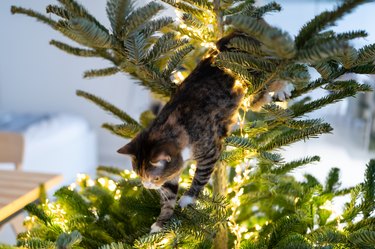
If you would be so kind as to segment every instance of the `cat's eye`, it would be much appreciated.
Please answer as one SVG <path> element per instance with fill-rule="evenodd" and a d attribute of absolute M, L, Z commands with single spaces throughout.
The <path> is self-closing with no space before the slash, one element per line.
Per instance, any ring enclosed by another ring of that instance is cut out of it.
<path fill-rule="evenodd" d="M 150 164 L 156 167 L 160 167 L 165 166 L 165 160 L 159 160 L 161 161 L 154 162 L 150 161 Z"/>
<path fill-rule="evenodd" d="M 159 181 L 160 179 L 160 177 L 156 176 L 158 177 L 154 177 L 154 181 Z"/>

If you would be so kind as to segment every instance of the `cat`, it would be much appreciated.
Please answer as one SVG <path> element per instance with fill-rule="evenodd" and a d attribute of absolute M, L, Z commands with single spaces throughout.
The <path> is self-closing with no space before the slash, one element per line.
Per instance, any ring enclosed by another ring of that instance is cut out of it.
<path fill-rule="evenodd" d="M 140 177 L 145 188 L 159 190 L 161 197 L 161 212 L 155 223 L 151 227 L 151 233 L 159 232 L 173 214 L 177 196 L 179 177 L 183 169 L 182 151 L 187 148 L 191 149 L 193 158 L 197 163 L 195 174 L 191 186 L 179 200 L 179 206 L 183 208 L 194 203 L 203 188 L 208 182 L 221 153 L 223 140 L 228 134 L 230 127 L 234 122 L 233 118 L 238 109 L 244 95 L 244 90 L 236 82 L 235 78 L 229 73 L 212 65 L 214 60 L 214 53 L 207 58 L 202 59 L 189 76 L 183 81 L 169 101 L 163 108 L 148 128 L 139 133 L 133 140 L 118 150 L 119 153 L 131 156 L 133 169 Z M 235 35 L 230 35 L 219 40 L 216 45 L 219 51 L 227 50 L 226 45 Z M 283 92 L 283 87 L 277 90 Z"/>
<path fill-rule="evenodd" d="M 202 60 L 187 78 L 181 83 L 176 92 L 148 128 L 139 133 L 131 142 L 119 149 L 119 153 L 131 156 L 133 169 L 140 177 L 145 188 L 159 189 L 161 197 L 161 212 L 155 223 L 151 227 L 151 233 L 162 231 L 163 226 L 173 214 L 177 196 L 179 177 L 183 168 L 182 150 L 190 148 L 193 158 L 197 163 L 196 171 L 191 185 L 178 202 L 182 208 L 194 203 L 199 194 L 208 181 L 220 156 L 222 148 L 222 140 L 226 137 L 235 114 L 240 104 L 244 94 L 243 89 L 235 84 L 235 78 L 212 64 L 214 58 L 211 56 Z M 220 48 L 228 41 L 223 38 L 216 44 Z"/>

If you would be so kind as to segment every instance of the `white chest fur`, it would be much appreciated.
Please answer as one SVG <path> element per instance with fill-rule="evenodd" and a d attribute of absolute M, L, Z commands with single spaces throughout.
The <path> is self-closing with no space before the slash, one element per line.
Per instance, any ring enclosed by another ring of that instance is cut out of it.
<path fill-rule="evenodd" d="M 192 159 L 193 155 L 192 157 L 192 151 L 190 147 L 185 147 L 187 148 L 184 148 L 181 154 L 182 154 L 183 161 L 185 162 Z"/>

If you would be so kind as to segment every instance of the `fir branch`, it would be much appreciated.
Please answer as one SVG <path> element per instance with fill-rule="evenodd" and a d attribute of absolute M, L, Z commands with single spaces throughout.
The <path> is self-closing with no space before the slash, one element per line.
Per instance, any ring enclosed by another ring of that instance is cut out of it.
<path fill-rule="evenodd" d="M 52 13 L 64 19 L 68 20 L 72 18 L 68 11 L 63 8 L 59 6 L 53 5 L 48 5 L 46 8 L 46 13 Z"/>
<path fill-rule="evenodd" d="M 265 151 L 261 151 L 259 155 L 260 160 L 261 159 L 269 162 L 276 165 L 282 163 L 284 159 L 283 158 L 281 154 L 277 153 L 272 153 Z"/>
<path fill-rule="evenodd" d="M 261 49 L 261 43 L 250 37 L 240 36 L 239 36 L 240 37 L 235 37 L 229 41 L 228 45 L 226 46 L 229 48 L 234 48 L 244 52 L 246 52 L 254 56 L 265 56 L 265 54 Z"/>
<path fill-rule="evenodd" d="M 94 217 L 94 215 L 89 209 L 90 207 L 88 203 L 84 199 L 81 195 L 74 191 L 69 190 L 68 187 L 63 187 L 56 191 L 54 195 L 59 203 L 68 210 L 73 211 L 76 213 L 84 215 L 88 217 Z"/>
<path fill-rule="evenodd" d="M 50 44 L 67 53 L 70 54 L 83 57 L 97 57 L 101 56 L 98 52 L 94 50 L 90 50 L 86 49 L 76 48 L 61 42 L 54 40 L 52 40 L 51 39 Z"/>
<path fill-rule="evenodd" d="M 224 14 L 227 15 L 231 15 L 240 14 L 244 12 L 244 11 L 248 12 L 255 9 L 254 3 L 255 5 L 255 0 L 242 0 L 244 1 L 239 1 L 228 8 L 224 10 Z"/>
<path fill-rule="evenodd" d="M 329 172 L 329 173 L 326 179 L 324 190 L 325 193 L 332 193 L 336 192 L 339 188 L 341 184 L 339 181 L 340 168 L 332 168 Z"/>
<path fill-rule="evenodd" d="M 63 233 L 57 238 L 56 243 L 56 248 L 71 248 L 75 246 L 81 242 L 82 240 L 82 236 L 76 229 L 74 232 L 73 230 L 70 234 L 64 233 Z"/>
<path fill-rule="evenodd" d="M 305 49 L 300 49 L 298 52 L 297 56 L 297 60 L 304 63 L 309 63 L 313 64 L 322 62 L 323 61 L 331 59 L 336 57 L 341 56 L 350 48 L 348 44 L 345 42 L 338 41 L 334 40 L 325 43 L 316 45 L 313 47 Z"/>
<path fill-rule="evenodd" d="M 145 80 L 139 82 L 139 84 L 148 88 L 154 93 L 168 98 L 176 91 L 177 87 L 177 85 L 175 84 L 168 78 L 163 77 L 159 70 L 152 65 L 147 65 L 140 67 L 140 72 L 143 72 L 138 74 L 139 79 L 140 78 Z"/>
<path fill-rule="evenodd" d="M 251 140 L 244 137 L 232 136 L 230 136 L 225 139 L 226 146 L 227 145 L 233 146 L 235 147 L 250 150 L 254 150 L 256 147 L 253 140 L 252 142 Z"/>
<path fill-rule="evenodd" d="M 373 247 L 374 244 L 375 246 L 375 231 L 365 230 L 360 230 L 352 233 L 348 236 L 348 239 L 351 243 L 360 248 L 369 248 Z"/>
<path fill-rule="evenodd" d="M 162 73 L 165 76 L 163 77 L 167 77 L 171 75 L 173 71 L 175 71 L 179 65 L 181 65 L 183 60 L 185 56 L 191 52 L 194 48 L 191 44 L 178 48 L 175 52 L 173 52 L 166 64 L 165 68 Z"/>
<path fill-rule="evenodd" d="M 55 29 L 56 29 L 57 23 L 53 20 L 44 15 L 34 11 L 30 9 L 27 9 L 20 7 L 15 6 L 11 6 L 11 13 L 14 14 L 23 14 L 36 19 L 39 21 L 44 23 L 50 26 Z"/>
<path fill-rule="evenodd" d="M 349 232 L 353 232 L 359 230 L 363 228 L 366 229 L 375 226 L 375 217 L 371 217 L 358 221 L 357 223 L 349 224 L 346 228 L 345 226 L 345 230 Z"/>
<path fill-rule="evenodd" d="M 188 3 L 197 7 L 207 10 L 213 10 L 214 7 L 212 2 L 209 0 L 184 0 Z"/>
<path fill-rule="evenodd" d="M 182 46 L 188 43 L 188 40 L 184 39 L 178 40 L 180 39 L 176 39 L 175 33 L 169 32 L 160 37 L 154 44 L 145 57 L 144 61 L 147 62 L 154 61 L 158 59 L 164 54 L 171 51 L 172 50 Z"/>
<path fill-rule="evenodd" d="M 74 18 L 69 21 L 69 28 L 73 31 L 75 36 L 75 40 L 83 45 L 91 47 L 100 48 L 111 48 L 115 46 L 115 40 L 108 32 L 104 31 L 95 23 L 82 18 Z"/>
<path fill-rule="evenodd" d="M 134 7 L 133 4 L 134 4 L 132 0 L 108 0 L 107 2 L 106 9 L 107 15 L 110 21 L 111 25 L 113 31 L 116 36 L 119 36 L 123 27 L 125 23 L 125 18 L 132 12 Z"/>
<path fill-rule="evenodd" d="M 266 59 L 264 59 L 256 58 L 247 53 L 239 52 L 229 52 L 223 51 L 225 52 L 222 52 L 217 56 L 216 60 L 226 62 L 234 63 L 238 64 L 247 69 L 251 69 L 259 71 L 273 72 L 275 70 L 276 66 L 270 61 Z"/>
<path fill-rule="evenodd" d="M 225 151 L 222 152 L 220 157 L 220 161 L 223 161 L 229 164 L 236 161 L 242 161 L 244 157 L 244 153 L 243 149 L 233 149 L 235 150 Z"/>
<path fill-rule="evenodd" d="M 358 54 L 356 49 L 352 47 L 347 48 L 349 49 L 344 50 L 344 53 L 336 58 L 337 61 L 343 65 L 344 69 L 348 69 L 352 67 L 355 63 L 358 57 Z"/>
<path fill-rule="evenodd" d="M 284 109 L 277 105 L 273 103 L 266 105 L 262 108 L 265 113 L 266 111 L 267 117 L 267 121 L 276 121 L 274 120 L 282 121 L 286 121 L 290 119 L 293 115 L 293 113 L 292 111 L 288 109 Z"/>
<path fill-rule="evenodd" d="M 350 202 L 348 203 L 346 203 L 344 211 L 342 214 L 343 221 L 347 221 L 352 222 L 355 217 L 361 212 L 361 208 L 360 207 L 356 205 L 358 198 L 361 193 L 362 189 L 361 185 L 356 185 L 358 186 L 354 187 L 350 193 Z"/>
<path fill-rule="evenodd" d="M 32 203 L 25 206 L 25 210 L 31 215 L 33 215 L 37 217 L 40 220 L 46 225 L 50 225 L 52 224 L 52 220 L 51 217 L 46 214 L 45 211 L 38 207 L 36 204 Z"/>
<path fill-rule="evenodd" d="M 249 94 L 257 93 L 255 92 L 259 91 L 264 85 L 263 82 L 259 82 L 259 83 L 255 81 L 254 77 L 249 70 L 248 70 L 243 66 L 240 65 L 236 63 L 231 63 L 227 61 L 223 61 L 217 58 L 215 58 L 215 60 L 213 64 L 223 70 L 228 69 L 230 70 L 241 79 L 248 84 L 248 88 L 247 90 Z"/>
<path fill-rule="evenodd" d="M 358 92 L 368 92 L 372 91 L 372 89 L 370 85 L 366 84 L 359 84 L 357 81 L 353 80 L 349 80 L 345 81 L 335 81 L 328 84 L 324 87 L 325 90 L 334 91 L 341 91 L 347 89 L 345 88 L 349 88 L 353 89 Z"/>
<path fill-rule="evenodd" d="M 258 120 L 259 121 L 255 121 L 246 123 L 243 129 L 246 134 L 250 137 L 254 137 L 260 134 L 269 130 L 269 128 L 266 122 Z"/>
<path fill-rule="evenodd" d="M 202 22 L 191 14 L 187 13 L 183 13 L 182 17 L 182 21 L 183 19 L 185 25 L 196 28 L 197 29 L 201 30 L 205 29 L 205 23 Z M 202 32 L 205 33 L 207 32 Z"/>
<path fill-rule="evenodd" d="M 307 66 L 300 64 L 292 64 L 279 73 L 279 75 L 280 79 L 289 81 L 294 83 L 296 84 L 294 85 L 301 89 L 300 85 L 304 84 L 310 80 L 310 75 Z"/>
<path fill-rule="evenodd" d="M 180 1 L 176 1 L 171 5 L 182 11 L 186 13 L 192 14 L 194 16 L 198 18 L 204 18 L 206 14 L 205 15 L 205 10 L 204 10 L 200 8 L 195 5 L 190 4 L 186 2 Z M 171 1 L 161 0 L 167 3 L 170 2 L 174 1 L 174 0 Z"/>
<path fill-rule="evenodd" d="M 325 123 L 318 125 L 307 128 L 303 130 L 289 130 L 277 136 L 271 141 L 266 144 L 259 147 L 259 150 L 267 151 L 282 147 L 298 141 L 303 139 L 303 140 L 311 138 L 314 138 L 321 134 L 327 133 L 331 133 L 332 129 L 330 125 L 326 123 Z"/>
<path fill-rule="evenodd" d="M 102 69 L 97 69 L 93 70 L 85 71 L 83 77 L 86 78 L 101 77 L 113 75 L 119 72 L 120 70 L 119 68 L 115 66 L 116 67 L 110 67 Z"/>
<path fill-rule="evenodd" d="M 375 74 L 375 65 L 371 64 L 369 64 L 367 65 L 357 66 L 350 69 L 348 71 L 352 73 L 363 74 Z"/>
<path fill-rule="evenodd" d="M 117 117 L 121 120 L 129 124 L 133 124 L 137 126 L 141 127 L 138 123 L 126 113 L 116 107 L 108 102 L 104 100 L 89 93 L 85 92 L 81 90 L 77 90 L 76 92 L 77 96 L 83 97 L 88 100 L 94 103 L 100 107 L 104 110 L 112 114 Z"/>
<path fill-rule="evenodd" d="M 324 62 L 315 63 L 313 66 L 321 75 L 323 79 L 327 80 L 331 78 L 331 76 L 333 73 L 335 69 L 333 67 L 331 63 L 322 61 Z"/>
<path fill-rule="evenodd" d="M 118 176 L 122 176 L 123 172 L 124 171 L 116 167 L 107 166 L 103 166 L 101 165 L 96 168 L 96 171 L 99 176 L 104 175 L 103 173 Z"/>
<path fill-rule="evenodd" d="M 293 116 L 295 117 L 299 117 L 313 111 L 321 108 L 327 105 L 335 103 L 347 97 L 353 96 L 356 94 L 356 90 L 351 88 L 346 88 L 346 89 L 336 92 L 330 94 L 326 96 L 316 100 L 310 102 L 302 106 L 293 106 L 289 109 L 294 112 Z"/>
<path fill-rule="evenodd" d="M 130 62 L 134 63 L 136 66 L 141 64 L 142 60 L 145 58 L 146 54 L 146 50 L 145 48 L 146 44 L 146 40 L 143 34 L 141 33 L 134 33 L 130 35 L 129 35 L 124 42 L 125 50 L 127 53 Z"/>
<path fill-rule="evenodd" d="M 98 248 L 100 249 L 132 249 L 133 247 L 129 245 L 122 242 L 113 242 L 113 243 L 101 246 L 101 247 Z"/>
<path fill-rule="evenodd" d="M 271 173 L 276 174 L 284 174 L 289 173 L 293 170 L 301 166 L 315 162 L 319 162 L 320 161 L 320 157 L 318 156 L 314 156 L 312 157 L 306 157 L 302 159 L 296 160 L 285 164 L 271 170 Z"/>
<path fill-rule="evenodd" d="M 170 25 L 173 24 L 174 21 L 172 17 L 163 17 L 153 20 L 150 21 L 144 24 L 142 30 L 140 31 L 143 35 L 144 33 L 145 38 L 148 38 L 156 32 L 161 30 L 161 29 Z"/>
<path fill-rule="evenodd" d="M 320 14 L 316 16 L 306 24 L 304 25 L 295 39 L 295 43 L 298 48 L 302 48 L 308 40 L 321 31 L 334 24 L 337 20 L 341 18 L 346 14 L 351 12 L 355 8 L 359 5 L 368 1 L 366 0 L 347 0 L 332 11 L 325 11 Z"/>
<path fill-rule="evenodd" d="M 251 12 L 253 13 L 244 13 L 246 16 L 246 14 L 251 16 L 255 18 L 262 18 L 266 13 L 273 12 L 278 12 L 282 10 L 281 5 L 275 2 L 271 2 L 263 6 L 256 8 Z"/>
<path fill-rule="evenodd" d="M 273 248 L 283 239 L 287 238 L 288 235 L 297 233 L 302 234 L 306 229 L 306 225 L 297 215 L 293 215 L 289 216 L 289 215 L 281 218 L 274 223 L 272 224 L 272 228 L 269 235 L 263 234 L 261 231 L 260 236 L 265 236 L 266 239 L 268 236 L 268 243 L 269 247 L 267 248 Z M 299 248 L 304 249 L 307 247 L 298 247 L 297 245 L 296 249 Z M 288 248 L 284 246 L 283 248 Z M 290 243 L 289 239 L 288 242 Z"/>
<path fill-rule="evenodd" d="M 308 240 L 319 245 L 325 246 L 328 242 L 330 244 L 345 243 L 346 241 L 346 237 L 342 232 L 338 231 L 333 228 L 329 227 L 322 227 L 313 231 L 306 236 Z"/>
<path fill-rule="evenodd" d="M 286 122 L 285 125 L 286 126 L 293 129 L 299 129 L 299 130 L 311 127 L 317 125 L 322 124 L 323 120 L 324 119 L 308 119 L 306 120 L 291 120 Z"/>
<path fill-rule="evenodd" d="M 55 243 L 51 241 L 40 239 L 42 238 L 32 238 L 28 239 L 23 239 L 18 241 L 18 246 L 23 248 L 37 249 L 41 248 L 46 249 L 55 249 L 57 248 Z"/>
<path fill-rule="evenodd" d="M 269 26 L 265 21 L 250 17 L 239 15 L 235 16 L 226 16 L 225 24 L 231 25 L 235 28 L 258 39 L 258 40 L 264 44 L 267 49 L 272 51 L 282 58 L 289 59 L 295 57 L 295 49 L 293 41 L 290 36 L 286 33 L 276 28 Z"/>
<path fill-rule="evenodd" d="M 86 20 L 86 22 L 92 22 L 104 32 L 108 34 L 108 30 L 99 22 L 97 21 L 95 17 L 94 17 L 81 5 L 74 0 L 58 0 L 66 9 L 68 11 L 73 15 L 76 17 L 78 17 Z"/>
<path fill-rule="evenodd" d="M 138 125 L 132 124 L 126 124 L 116 125 L 105 123 L 102 126 L 102 128 L 106 129 L 113 133 L 114 134 L 124 138 L 130 139 L 135 137 L 138 132 L 140 132 L 140 128 Z"/>
<path fill-rule="evenodd" d="M 290 234 L 281 239 L 277 244 L 277 248 L 280 249 L 311 249 L 313 248 L 310 244 L 304 237 L 304 236 L 298 233 L 294 233 Z"/>
<path fill-rule="evenodd" d="M 363 199 L 364 206 L 363 215 L 364 213 L 364 218 L 367 218 L 372 214 L 370 213 L 375 212 L 375 161 L 373 158 L 366 166 L 365 177 L 363 185 L 363 195 L 364 201 Z"/>
<path fill-rule="evenodd" d="M 304 178 L 306 179 L 306 182 L 301 183 L 308 188 L 314 188 L 312 187 L 320 186 L 321 185 L 317 178 L 316 179 L 313 175 L 309 174 L 304 174 Z"/>
<path fill-rule="evenodd" d="M 358 54 L 358 59 L 355 63 L 358 65 L 361 65 L 366 63 L 373 62 L 375 61 L 375 44 L 371 44 L 371 45 L 364 46 L 363 48 L 359 49 Z"/>
<path fill-rule="evenodd" d="M 149 110 L 142 112 L 139 118 L 140 122 L 140 124 L 144 127 L 149 127 L 152 122 L 153 122 L 156 117 L 154 113 L 150 110 Z"/>
<path fill-rule="evenodd" d="M 343 42 L 352 40 L 353 39 L 366 37 L 368 35 L 365 31 L 361 30 L 355 31 L 350 31 L 342 33 L 337 34 L 330 30 L 315 35 L 315 36 L 308 40 L 304 46 L 304 48 L 308 48 L 313 47 L 319 44 L 323 44 L 332 41 L 339 41 Z"/>
<path fill-rule="evenodd" d="M 152 1 L 145 5 L 145 6 L 138 8 L 129 15 L 125 20 L 121 34 L 122 39 L 125 39 L 130 34 L 135 31 L 141 26 L 146 23 L 152 18 L 160 11 L 164 9 L 163 5 L 160 4 L 154 1 Z"/>
<path fill-rule="evenodd" d="M 359 30 L 355 31 L 350 31 L 342 33 L 336 34 L 335 38 L 338 40 L 350 40 L 358 38 L 364 38 L 368 36 L 368 33 L 364 30 Z"/>
<path fill-rule="evenodd" d="M 292 98 L 295 98 L 307 93 L 320 87 L 328 83 L 329 81 L 326 79 L 320 78 L 316 80 L 309 83 L 304 87 L 300 89 L 297 89 L 292 92 Z"/>

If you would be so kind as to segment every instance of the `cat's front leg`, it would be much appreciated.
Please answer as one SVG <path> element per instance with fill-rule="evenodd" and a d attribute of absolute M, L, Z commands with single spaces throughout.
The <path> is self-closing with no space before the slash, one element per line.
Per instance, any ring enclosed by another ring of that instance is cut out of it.
<path fill-rule="evenodd" d="M 170 219 L 173 214 L 176 202 L 177 195 L 178 189 L 178 181 L 179 177 L 176 178 L 170 181 L 165 182 L 160 189 L 161 210 L 156 222 L 151 226 L 151 230 L 150 233 L 156 233 L 161 231 L 163 227 L 164 224 Z"/>
<path fill-rule="evenodd" d="M 204 146 L 206 147 L 196 147 L 194 150 L 194 157 L 197 162 L 197 166 L 193 180 L 189 190 L 180 198 L 179 202 L 179 206 L 182 208 L 186 207 L 186 206 L 195 204 L 196 199 L 204 187 L 208 182 L 214 169 L 214 167 L 220 156 L 221 146 L 219 143 L 212 143 L 210 147 Z M 200 151 L 202 153 L 196 153 Z"/>

